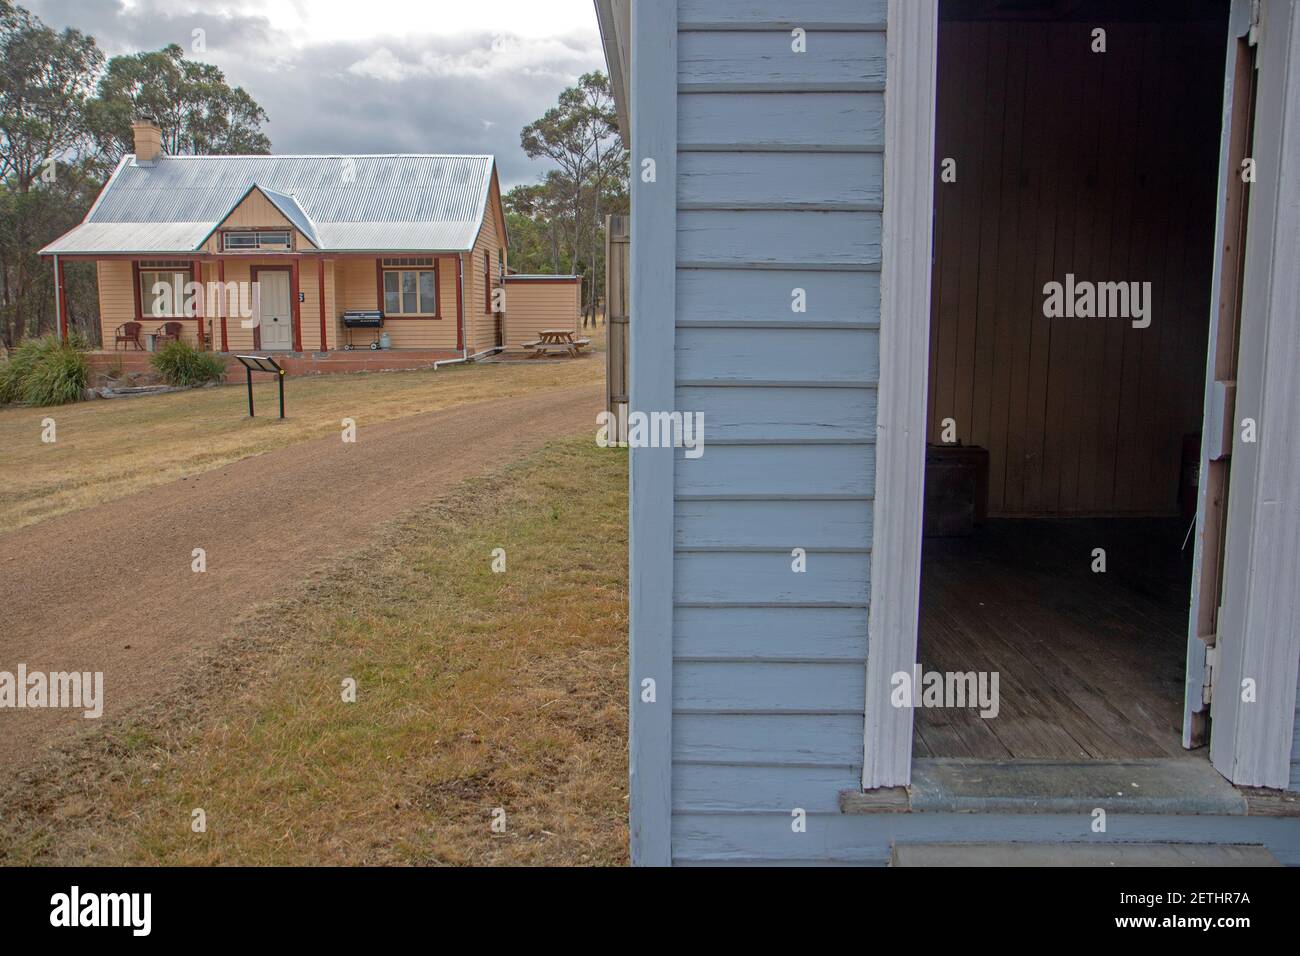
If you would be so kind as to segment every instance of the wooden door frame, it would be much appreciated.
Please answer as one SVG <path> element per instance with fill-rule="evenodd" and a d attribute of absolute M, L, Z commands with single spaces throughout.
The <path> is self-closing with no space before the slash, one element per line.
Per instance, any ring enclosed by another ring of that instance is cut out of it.
<path fill-rule="evenodd" d="M 1254 152 L 1249 140 L 1256 76 L 1255 47 L 1249 45 L 1252 7 L 1248 0 L 1232 3 L 1225 55 L 1225 75 L 1217 187 L 1215 239 L 1203 404 L 1203 432 L 1198 467 L 1198 490 L 1186 656 L 1183 746 L 1190 750 L 1209 744 L 1209 656 L 1216 652 L 1227 512 L 1227 490 L 1230 485 L 1234 395 L 1244 276 L 1245 229 L 1248 223 L 1249 187 L 1239 174 L 1240 160 Z"/>
<path fill-rule="evenodd" d="M 1235 420 L 1254 417 L 1261 436 L 1256 444 L 1243 444 L 1240 427 L 1234 428 L 1233 479 L 1229 493 L 1224 583 L 1210 756 L 1215 768 L 1237 785 L 1284 787 L 1288 786 L 1300 643 L 1296 590 L 1300 574 L 1300 379 L 1292 368 L 1300 339 L 1295 307 L 1300 295 L 1300 173 L 1300 0 L 1261 0 L 1254 155 L 1259 173 L 1252 192 L 1247 238 Z M 880 368 L 863 775 L 865 790 L 910 784 L 913 713 L 890 705 L 891 675 L 909 671 L 917 659 L 931 284 L 938 0 L 890 0 L 887 49 L 885 179 L 882 246 Z M 1238 689 L 1247 677 L 1257 682 L 1258 702 L 1244 703 Z M 1253 7 L 1249 0 L 1233 0 L 1234 23 Z"/>
<path fill-rule="evenodd" d="M 1300 607 L 1296 585 L 1300 577 L 1300 380 L 1294 371 L 1294 357 L 1300 350 L 1300 322 L 1295 307 L 1300 297 L 1300 163 L 1300 0 L 1263 0 L 1259 5 L 1255 122 L 1251 153 L 1258 175 L 1252 187 L 1246 238 L 1232 454 L 1232 476 L 1228 498 L 1223 588 L 1212 688 L 1210 758 L 1218 771 L 1237 785 L 1286 788 L 1289 784 L 1300 640 Z M 1242 424 L 1249 417 L 1257 423 L 1258 441 L 1244 442 Z M 1251 10 L 1250 0 L 1234 0 L 1234 24 Z M 1243 702 L 1243 681 L 1254 681 L 1257 699 Z"/>
<path fill-rule="evenodd" d="M 916 660 L 919 612 L 925 442 L 927 413 L 934 194 L 933 176 L 937 78 L 938 0 L 888 0 L 885 108 L 885 172 L 883 208 L 879 387 L 866 691 L 863 789 L 909 785 L 914 712 L 891 705 L 892 674 L 910 673 Z"/>
<path fill-rule="evenodd" d="M 293 352 L 296 333 L 296 313 L 292 285 L 292 274 L 293 270 L 291 266 L 276 266 L 250 265 L 250 282 L 259 282 L 258 277 L 262 272 L 284 272 L 288 278 L 287 295 L 289 300 L 290 334 L 290 348 L 279 351 Z M 254 337 L 253 350 L 261 350 L 261 317 L 259 313 L 257 324 L 253 327 Z M 259 294 L 259 310 L 260 308 L 260 292 Z"/>

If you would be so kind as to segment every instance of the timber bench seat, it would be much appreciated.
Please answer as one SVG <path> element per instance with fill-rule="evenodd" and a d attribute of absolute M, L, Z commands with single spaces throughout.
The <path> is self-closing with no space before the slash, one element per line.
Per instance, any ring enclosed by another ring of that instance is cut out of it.
<path fill-rule="evenodd" d="M 588 338 L 574 338 L 574 332 L 565 330 L 542 330 L 537 340 L 522 343 L 523 348 L 531 352 L 534 358 L 542 357 L 552 353 L 569 355 L 576 358 L 580 354 L 582 349 L 588 347 L 592 341 Z"/>
<path fill-rule="evenodd" d="M 533 353 L 531 357 L 538 358 L 551 354 L 572 354 L 573 346 L 566 344 L 550 343 L 539 341 L 523 342 L 523 348 Z"/>

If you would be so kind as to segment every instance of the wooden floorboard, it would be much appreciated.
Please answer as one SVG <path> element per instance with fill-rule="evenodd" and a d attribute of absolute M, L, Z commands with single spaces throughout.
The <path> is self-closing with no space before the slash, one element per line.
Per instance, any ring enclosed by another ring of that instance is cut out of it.
<path fill-rule="evenodd" d="M 934 757 L 1106 759 L 1183 757 L 1180 732 L 1191 555 L 1182 550 L 1184 528 L 1177 519 L 994 519 L 972 538 L 926 539 L 923 560 L 919 658 L 925 671 L 997 671 L 1000 684 L 1000 710 L 997 718 L 980 718 L 977 708 L 916 708 L 914 753 Z M 1091 571 L 1093 548 L 1106 549 L 1107 572 Z"/>
<path fill-rule="evenodd" d="M 999 652 L 997 641 L 991 638 L 999 625 L 982 619 L 976 597 L 964 596 L 946 601 L 935 617 L 948 619 L 950 627 L 929 625 L 923 635 L 929 649 L 943 647 L 933 668 L 941 672 L 986 671 L 999 673 L 999 711 L 997 717 L 981 718 L 975 710 L 950 708 L 923 711 L 928 718 L 946 717 L 963 737 L 979 733 L 990 735 L 1012 756 L 1047 756 L 1065 753 L 1079 757 L 1088 756 L 1070 735 L 1068 724 L 1056 711 L 1050 687 L 1037 679 L 1036 670 Z M 948 614 L 947 610 L 960 602 L 970 613 L 964 615 Z M 980 752 L 973 756 L 993 756 L 997 754 Z"/>
<path fill-rule="evenodd" d="M 1095 741 L 1099 750 L 1090 755 L 1100 757 L 1122 753 L 1131 756 L 1178 756 L 1183 753 L 1177 739 L 1166 738 L 1156 742 L 1165 750 L 1150 752 L 1150 737 L 1134 726 L 1157 725 L 1169 716 L 1153 712 L 1148 702 L 1154 692 L 1162 700 L 1181 692 L 1182 651 L 1166 663 L 1179 671 L 1176 686 L 1167 686 L 1160 676 L 1142 672 L 1150 649 L 1132 640 L 1134 628 L 1181 634 L 1181 627 L 1145 622 L 1126 601 L 1125 593 L 1091 595 L 1086 603 L 1074 601 L 1051 575 L 1042 580 L 1040 557 L 1026 575 L 1034 575 L 1034 586 L 1027 585 L 1020 594 L 1006 592 L 1007 575 L 998 577 L 1005 590 L 999 594 L 1012 611 L 984 630 L 993 639 L 1028 647 L 1024 655 L 1034 661 L 1034 670 L 1054 675 L 1052 686 L 1069 697 L 1073 706 L 1091 718 L 1091 728 L 1126 739 L 1129 746 L 1118 746 L 1089 732 L 1081 742 L 1087 751 L 1089 741 Z M 1157 680 L 1161 685 L 1153 690 L 1139 682 Z M 1066 548 L 1069 553 L 1090 554 L 1091 549 Z"/>

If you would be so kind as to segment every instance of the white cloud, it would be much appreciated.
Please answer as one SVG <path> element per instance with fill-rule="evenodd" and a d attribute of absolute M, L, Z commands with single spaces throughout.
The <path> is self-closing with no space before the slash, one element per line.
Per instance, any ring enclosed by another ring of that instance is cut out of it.
<path fill-rule="evenodd" d="M 376 48 L 365 57 L 348 66 L 346 71 L 354 75 L 392 82 L 421 78 L 473 78 L 487 81 L 495 77 L 537 77 L 561 79 L 572 75 L 582 61 L 590 61 L 588 52 L 558 38 L 529 38 L 497 33 L 490 36 L 466 37 L 463 45 L 455 45 L 452 51 L 423 48 L 417 51 L 407 44 L 408 55 L 405 59 L 387 45 Z"/>
<path fill-rule="evenodd" d="M 405 67 L 392 52 L 385 47 L 380 47 L 364 58 L 355 62 L 348 67 L 348 72 L 354 75 L 392 82 L 400 81 L 408 75 Z"/>
<path fill-rule="evenodd" d="M 95 36 L 109 55 L 157 49 L 173 41 L 188 49 L 193 29 L 204 29 L 207 49 L 190 55 L 221 67 L 231 85 L 242 85 L 269 114 L 266 131 L 277 153 L 350 153 L 413 152 L 492 153 L 498 157 L 504 187 L 537 180 L 548 165 L 523 155 L 518 131 L 553 106 L 559 93 L 586 72 L 604 67 L 592 0 L 435 0 L 418 4 L 399 0 L 202 0 L 24 0 L 24 4 L 53 26 L 76 26 Z"/>
<path fill-rule="evenodd" d="M 166 0 L 165 7 L 169 15 L 257 16 L 266 20 L 289 43 L 298 46 L 337 42 L 351 42 L 461 33 L 493 32 L 505 29 L 518 36 L 537 38 L 597 31 L 593 0 L 406 0 L 216 0 Z M 125 15 L 140 15 L 157 9 L 159 0 L 121 0 Z"/>

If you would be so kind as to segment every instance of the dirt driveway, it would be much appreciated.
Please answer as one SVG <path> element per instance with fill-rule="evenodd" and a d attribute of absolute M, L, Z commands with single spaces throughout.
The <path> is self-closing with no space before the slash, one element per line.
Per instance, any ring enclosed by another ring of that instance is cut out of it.
<path fill-rule="evenodd" d="M 336 438 L 305 443 L 244 460 L 106 504 L 54 518 L 0 537 L 0 671 L 81 671 L 104 672 L 104 717 L 98 723 L 64 710 L 0 709 L 0 766 L 12 767 L 38 756 L 45 745 L 71 730 L 107 721 L 174 687 L 193 656 L 213 645 L 251 605 L 272 599 L 305 577 L 307 570 L 355 549 L 380 524 L 444 494 L 461 481 L 505 465 L 553 438 L 592 429 L 602 400 L 599 385 L 584 385 L 424 414 L 369 427 L 360 424 L 355 445 Z M 206 550 L 207 572 L 191 571 L 193 549 Z"/>

